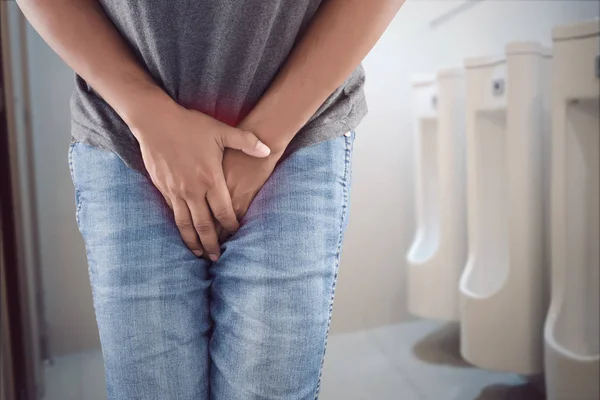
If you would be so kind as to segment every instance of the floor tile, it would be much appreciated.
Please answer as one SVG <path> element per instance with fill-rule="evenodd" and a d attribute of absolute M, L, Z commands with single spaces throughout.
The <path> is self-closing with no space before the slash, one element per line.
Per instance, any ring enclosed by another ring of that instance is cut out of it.
<path fill-rule="evenodd" d="M 340 399 L 349 400 L 396 399 L 415 400 L 420 399 L 410 386 L 409 382 L 397 373 L 387 358 L 380 354 L 373 346 L 364 332 L 357 333 L 333 335 L 329 341 L 323 372 L 322 385 L 320 396 L 320 400 L 336 400 Z"/>

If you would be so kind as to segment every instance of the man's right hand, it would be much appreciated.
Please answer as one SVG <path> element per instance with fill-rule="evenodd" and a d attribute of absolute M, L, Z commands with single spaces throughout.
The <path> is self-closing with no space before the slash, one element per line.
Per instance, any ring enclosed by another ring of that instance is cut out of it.
<path fill-rule="evenodd" d="M 129 126 L 139 142 L 144 163 L 153 182 L 174 212 L 174 218 L 185 244 L 197 256 L 204 254 L 214 261 L 220 256 L 220 247 L 212 216 L 229 232 L 235 232 L 239 226 L 224 177 L 222 165 L 223 152 L 226 147 L 241 150 L 251 156 L 262 158 L 270 155 L 270 150 L 252 133 L 231 127 L 195 110 L 188 110 L 173 102 L 147 111 L 145 118 Z"/>

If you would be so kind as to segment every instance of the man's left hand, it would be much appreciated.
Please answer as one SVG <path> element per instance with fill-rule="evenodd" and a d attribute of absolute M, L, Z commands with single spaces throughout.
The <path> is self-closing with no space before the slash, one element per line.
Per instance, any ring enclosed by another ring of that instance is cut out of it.
<path fill-rule="evenodd" d="M 231 198 L 234 211 L 239 221 L 243 218 L 256 195 L 271 175 L 281 155 L 282 154 L 273 153 L 268 157 L 260 159 L 249 156 L 239 150 L 225 149 L 223 159 L 223 170 Z M 221 243 L 226 239 L 224 230 L 220 229 L 219 239 Z"/>

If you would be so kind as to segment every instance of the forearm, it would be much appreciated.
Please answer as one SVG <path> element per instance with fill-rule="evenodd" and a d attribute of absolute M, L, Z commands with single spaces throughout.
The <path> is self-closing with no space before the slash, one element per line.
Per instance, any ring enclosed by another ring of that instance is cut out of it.
<path fill-rule="evenodd" d="M 131 127 L 150 105 L 157 106 L 170 103 L 171 99 L 153 80 L 147 71 L 140 65 L 124 40 L 107 16 L 97 0 L 17 0 L 21 9 L 31 24 L 41 36 L 65 62 L 79 74 L 121 117 Z"/>
<path fill-rule="evenodd" d="M 376 43 L 405 0 L 325 0 L 317 12 L 307 31 L 293 50 L 272 84 L 256 106 L 242 122 L 241 126 L 254 132 L 275 152 L 282 152 L 296 134 L 306 123 L 326 99 L 353 71 Z"/>

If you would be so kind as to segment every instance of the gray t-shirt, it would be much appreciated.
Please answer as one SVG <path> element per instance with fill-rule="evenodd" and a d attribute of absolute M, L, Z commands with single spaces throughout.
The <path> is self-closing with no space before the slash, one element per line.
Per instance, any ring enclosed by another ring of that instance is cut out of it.
<path fill-rule="evenodd" d="M 200 111 L 232 126 L 238 124 L 255 105 L 266 90 L 319 7 L 320 0 L 101 0 L 101 5 L 141 62 L 163 89 L 180 105 Z M 76 74 L 74 91 L 71 99 L 72 119 L 72 139 L 116 152 L 129 167 L 145 172 L 138 143 L 122 119 L 93 89 L 84 79 Z M 364 72 L 360 65 L 323 104 L 296 136 L 286 150 L 288 154 L 298 148 L 339 136 L 355 128 L 368 111 L 363 90 Z"/>

